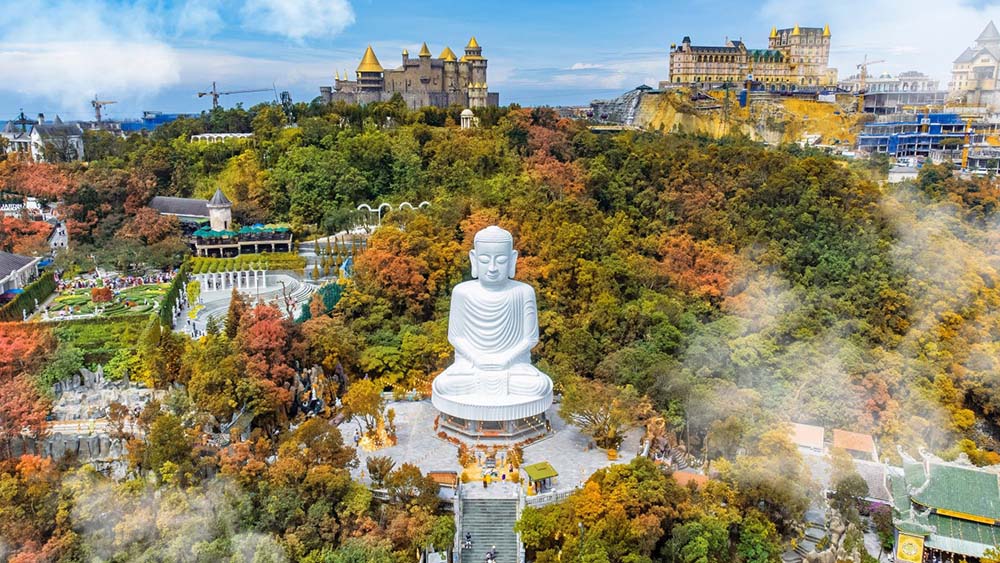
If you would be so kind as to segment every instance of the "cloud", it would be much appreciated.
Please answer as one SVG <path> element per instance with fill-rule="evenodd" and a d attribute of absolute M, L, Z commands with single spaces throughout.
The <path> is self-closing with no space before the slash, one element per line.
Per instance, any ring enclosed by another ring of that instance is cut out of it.
<path fill-rule="evenodd" d="M 224 27 L 224 21 L 220 14 L 221 0 L 187 0 L 178 8 L 176 31 L 177 35 L 197 35 L 205 37 L 209 37 L 219 32 Z"/>
<path fill-rule="evenodd" d="M 896 0 L 845 0 L 838 2 L 817 2 L 810 0 L 768 0 L 761 9 L 762 18 L 781 27 L 796 24 L 814 26 L 830 25 L 832 36 L 830 63 L 844 77 L 857 72 L 856 66 L 867 54 L 870 59 L 886 59 L 885 63 L 873 67 L 873 72 L 897 73 L 908 70 L 922 71 L 940 80 L 942 88 L 946 88 L 953 61 L 967 47 L 971 45 L 990 19 L 1000 22 L 1000 5 L 994 0 L 973 5 L 963 0 L 912 0 L 903 5 Z"/>
<path fill-rule="evenodd" d="M 140 8 L 124 6 L 112 11 L 100 2 L 49 1 L 34 3 L 19 3 L 8 6 L 0 15 L 0 74 L 6 78 L 0 88 L 6 90 L 61 103 L 63 108 L 83 108 L 94 95 L 148 95 L 177 82 L 179 75 L 178 60 L 174 48 L 155 38 L 151 30 L 156 20 Z"/>
<path fill-rule="evenodd" d="M 590 63 L 584 63 L 578 62 L 573 64 L 570 68 L 570 70 L 583 70 L 600 68 L 604 68 L 604 65 L 600 64 Z"/>
<path fill-rule="evenodd" d="M 299 41 L 308 38 L 323 38 L 337 35 L 356 20 L 353 10 L 348 0 L 248 0 L 243 11 L 243 24 L 248 28 L 271 34 L 284 36 Z"/>

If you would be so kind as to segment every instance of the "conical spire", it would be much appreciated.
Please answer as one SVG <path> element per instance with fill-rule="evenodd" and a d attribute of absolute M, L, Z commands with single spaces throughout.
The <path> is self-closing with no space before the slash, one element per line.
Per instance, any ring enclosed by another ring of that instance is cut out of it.
<path fill-rule="evenodd" d="M 445 47 L 441 53 L 438 58 L 447 61 L 453 62 L 457 60 L 457 58 L 455 54 L 449 47 Z"/>
<path fill-rule="evenodd" d="M 1000 35 L 993 21 L 990 21 L 976 41 L 980 43 L 1000 41 Z"/>
<path fill-rule="evenodd" d="M 828 24 L 827 23 L 824 27 L 823 34 L 824 37 L 830 37 L 830 29 Z"/>
<path fill-rule="evenodd" d="M 426 43 L 427 42 L 424 42 L 418 55 L 419 57 L 423 58 L 427 58 L 431 57 L 431 53 Z"/>
<path fill-rule="evenodd" d="M 466 45 L 466 49 L 475 49 L 480 48 L 480 46 L 474 36 L 472 36 L 469 41 L 470 42 Z"/>
<path fill-rule="evenodd" d="M 231 203 L 222 191 L 221 188 L 217 188 L 217 190 L 213 196 L 208 203 L 209 206 L 230 206 Z"/>
<path fill-rule="evenodd" d="M 338 81 L 341 80 L 339 71 L 336 71 L 335 75 L 335 79 Z"/>
<path fill-rule="evenodd" d="M 772 27 L 772 29 L 770 33 L 770 38 L 776 38 L 777 36 L 777 31 L 776 27 Z"/>
<path fill-rule="evenodd" d="M 404 48 L 402 52 L 402 55 L 405 57 L 409 57 L 408 50 Z"/>
<path fill-rule="evenodd" d="M 358 72 L 367 72 L 380 73 L 384 71 L 375 54 L 371 46 L 369 45 L 366 50 L 361 61 L 357 69 Z"/>
<path fill-rule="evenodd" d="M 800 31 L 799 25 L 796 23 L 794 27 L 791 35 L 794 36 L 799 36 L 801 32 Z"/>

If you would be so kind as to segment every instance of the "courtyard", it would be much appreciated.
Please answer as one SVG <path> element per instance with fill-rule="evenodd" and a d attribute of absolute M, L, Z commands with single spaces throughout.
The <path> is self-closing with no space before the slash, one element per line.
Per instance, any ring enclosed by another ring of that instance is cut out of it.
<path fill-rule="evenodd" d="M 592 446 L 592 440 L 578 429 L 559 418 L 557 403 L 546 412 L 553 430 L 546 437 L 523 447 L 522 466 L 548 461 L 559 474 L 554 480 L 552 494 L 564 493 L 580 486 L 596 471 L 616 463 L 629 463 L 639 452 L 643 429 L 631 429 L 618 450 L 618 460 L 609 460 L 607 451 Z M 367 483 L 371 482 L 366 470 L 366 459 L 375 456 L 387 456 L 394 460 L 397 467 L 407 463 L 417 466 L 423 473 L 453 471 L 460 474 L 462 470 L 458 460 L 458 446 L 438 436 L 434 428 L 434 420 L 438 413 L 429 400 L 416 401 L 395 401 L 387 404 L 386 409 L 394 409 L 397 434 L 397 444 L 372 451 L 358 448 L 359 466 L 353 470 L 353 477 Z M 360 428 L 356 420 L 341 422 L 340 429 L 346 441 Z"/>

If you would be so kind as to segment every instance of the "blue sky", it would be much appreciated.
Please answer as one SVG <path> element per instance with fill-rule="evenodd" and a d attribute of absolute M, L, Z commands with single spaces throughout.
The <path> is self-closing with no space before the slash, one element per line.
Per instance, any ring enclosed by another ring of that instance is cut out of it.
<path fill-rule="evenodd" d="M 0 120 L 23 108 L 26 113 L 82 118 L 92 115 L 88 102 L 95 95 L 120 102 L 104 110 L 111 117 L 137 116 L 144 110 L 192 113 L 211 106 L 209 99 L 194 96 L 217 80 L 221 90 L 268 88 L 290 91 L 295 100 L 311 100 L 321 85 L 331 84 L 334 71 L 354 71 L 365 46 L 371 43 L 384 67 L 398 66 L 402 48 L 415 52 L 425 40 L 435 56 L 447 45 L 459 53 L 472 34 L 477 37 L 489 62 L 489 87 L 500 92 L 502 103 L 516 102 L 526 105 L 586 104 L 595 97 L 610 97 L 642 83 L 653 85 L 667 78 L 668 46 L 688 34 L 698 44 L 721 44 L 726 37 L 741 38 L 751 47 L 764 47 L 770 27 L 831 25 L 833 40 L 831 63 L 845 77 L 864 56 L 888 61 L 871 69 L 875 72 L 924 71 L 946 84 L 951 63 L 992 18 L 1000 25 L 1000 1 L 978 0 L 816 0 L 611 2 L 522 0 L 451 2 L 339 0 L 5 0 L 0 23 Z M 222 97 L 225 106 L 241 101 L 248 105 L 274 98 L 271 93 Z"/>

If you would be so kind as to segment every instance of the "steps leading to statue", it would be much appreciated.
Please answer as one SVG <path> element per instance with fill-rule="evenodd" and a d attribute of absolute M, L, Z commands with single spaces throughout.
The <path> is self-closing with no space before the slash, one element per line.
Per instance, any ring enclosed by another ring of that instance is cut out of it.
<path fill-rule="evenodd" d="M 472 549 L 463 549 L 461 553 L 461 563 L 483 563 L 490 548 L 495 545 L 497 554 L 496 563 L 517 563 L 518 549 L 518 540 L 513 529 L 517 518 L 517 499 L 489 498 L 476 499 L 462 498 L 461 533 L 463 539 L 466 532 L 472 533 Z"/>

